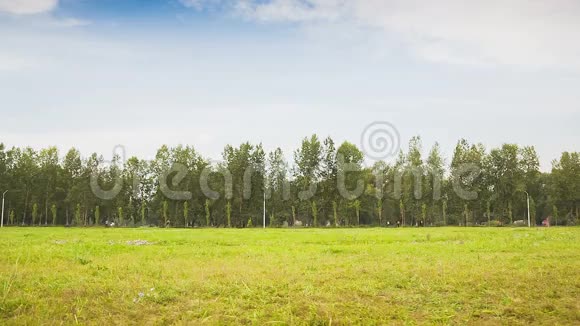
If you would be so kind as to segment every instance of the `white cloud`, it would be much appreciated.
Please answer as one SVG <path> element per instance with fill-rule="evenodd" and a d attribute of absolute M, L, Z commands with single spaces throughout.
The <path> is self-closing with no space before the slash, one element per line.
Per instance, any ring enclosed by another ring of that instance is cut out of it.
<path fill-rule="evenodd" d="M 223 0 L 179 0 L 180 3 L 186 7 L 193 8 L 197 10 L 201 10 L 209 8 L 213 8 L 213 7 L 225 2 L 227 2 Z"/>
<path fill-rule="evenodd" d="M 206 1 L 200 0 L 179 0 L 180 3 L 187 7 L 198 9 L 200 9 L 204 6 L 204 2 Z"/>
<path fill-rule="evenodd" d="M 36 14 L 48 12 L 56 8 L 58 4 L 58 0 L 0 0 L 0 12 L 4 12 L 17 15 Z"/>
<path fill-rule="evenodd" d="M 32 65 L 31 60 L 22 56 L 8 54 L 6 53 L 0 53 L 0 71 L 18 71 L 26 68 Z"/>
<path fill-rule="evenodd" d="M 287 0 L 273 0 L 269 2 L 242 1 L 237 2 L 237 10 L 245 16 L 263 21 L 288 21 L 297 22 L 320 21 L 335 21 L 348 16 L 348 3 L 336 0 L 321 0 L 309 1 Z"/>
<path fill-rule="evenodd" d="M 502 64 L 538 67 L 555 67 L 580 69 L 580 18 L 580 2 L 573 0 L 533 1 L 521 0 L 505 1 L 497 0 L 468 2 L 457 0 L 424 1 L 416 0 L 272 0 L 265 1 L 248 0 L 225 0 L 221 3 L 230 3 L 241 16 L 263 22 L 291 22 L 306 25 L 330 23 L 342 23 L 354 28 L 358 27 L 378 29 L 386 35 L 399 38 L 414 55 L 430 61 L 458 64 Z M 199 8 L 216 0 L 181 0 Z"/>
<path fill-rule="evenodd" d="M 71 27 L 86 26 L 91 24 L 91 21 L 73 18 L 65 18 L 63 19 L 59 19 L 54 21 L 53 23 L 55 26 L 64 27 Z"/>

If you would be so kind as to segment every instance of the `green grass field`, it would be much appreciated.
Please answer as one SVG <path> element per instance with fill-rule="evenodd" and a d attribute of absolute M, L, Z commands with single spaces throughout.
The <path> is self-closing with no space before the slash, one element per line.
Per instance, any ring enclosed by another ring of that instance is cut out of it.
<path fill-rule="evenodd" d="M 200 324 L 434 324 L 580 324 L 580 228 L 467 228 L 345 229 L 193 229 L 5 228 L 0 230 L 0 324 Z M 147 240 L 143 244 L 132 240 Z"/>

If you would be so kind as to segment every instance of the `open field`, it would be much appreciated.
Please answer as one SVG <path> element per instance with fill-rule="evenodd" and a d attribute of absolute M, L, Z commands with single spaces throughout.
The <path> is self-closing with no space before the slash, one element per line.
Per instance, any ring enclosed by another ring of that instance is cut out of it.
<path fill-rule="evenodd" d="M 350 229 L 195 229 L 5 228 L 0 231 L 0 324 L 166 324 L 171 323 L 242 324 L 430 324 L 434 323 L 453 324 L 580 324 L 580 228 L 464 228 Z"/>

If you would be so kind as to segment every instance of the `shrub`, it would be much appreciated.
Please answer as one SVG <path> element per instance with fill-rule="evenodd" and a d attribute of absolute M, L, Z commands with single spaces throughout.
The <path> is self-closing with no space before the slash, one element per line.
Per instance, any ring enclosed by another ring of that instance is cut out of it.
<path fill-rule="evenodd" d="M 503 226 L 502 225 L 501 221 L 497 220 L 492 220 L 490 221 L 488 226 L 497 227 Z"/>

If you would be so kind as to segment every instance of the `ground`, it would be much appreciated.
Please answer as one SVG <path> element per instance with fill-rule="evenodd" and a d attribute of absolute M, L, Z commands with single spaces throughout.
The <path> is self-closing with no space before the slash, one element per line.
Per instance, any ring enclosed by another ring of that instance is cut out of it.
<path fill-rule="evenodd" d="M 458 228 L 286 229 L 157 229 L 51 228 L 4 227 L 0 232 L 0 324 L 201 324 L 384 324 L 580 324 L 580 228 Z"/>

